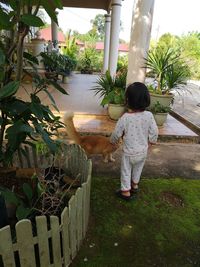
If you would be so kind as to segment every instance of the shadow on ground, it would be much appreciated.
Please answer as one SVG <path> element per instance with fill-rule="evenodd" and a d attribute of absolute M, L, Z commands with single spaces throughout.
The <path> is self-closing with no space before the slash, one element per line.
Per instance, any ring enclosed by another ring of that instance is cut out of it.
<path fill-rule="evenodd" d="M 155 146 L 153 146 L 149 152 L 144 168 L 142 175 L 143 177 L 152 178 L 157 178 L 162 177 L 164 178 L 179 177 L 191 179 L 200 179 L 200 144 L 189 144 L 167 143 L 160 143 Z M 110 177 L 120 177 L 120 165 L 121 151 L 120 149 L 114 154 L 115 162 L 104 163 L 101 156 L 92 156 L 93 168 L 93 175 L 104 175 Z"/>

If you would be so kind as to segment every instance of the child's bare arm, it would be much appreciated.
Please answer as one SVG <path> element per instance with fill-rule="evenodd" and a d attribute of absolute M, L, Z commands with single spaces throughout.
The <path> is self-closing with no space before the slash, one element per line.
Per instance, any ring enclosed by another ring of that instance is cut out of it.
<path fill-rule="evenodd" d="M 122 136 L 123 136 L 124 132 L 124 127 L 122 119 L 120 118 L 118 121 L 112 134 L 111 133 L 110 142 L 113 144 L 117 144 Z"/>

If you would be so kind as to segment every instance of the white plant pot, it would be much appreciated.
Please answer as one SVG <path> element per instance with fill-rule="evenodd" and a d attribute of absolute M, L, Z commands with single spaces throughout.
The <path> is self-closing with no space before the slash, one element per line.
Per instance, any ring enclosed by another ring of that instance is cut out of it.
<path fill-rule="evenodd" d="M 166 121 L 168 113 L 157 113 L 152 115 L 154 116 L 157 126 L 159 127 L 162 127 Z"/>
<path fill-rule="evenodd" d="M 171 94 L 167 95 L 163 95 L 155 94 L 150 93 L 151 101 L 150 108 L 154 106 L 158 101 L 162 106 L 169 107 L 172 102 L 173 98 L 173 95 Z"/>
<path fill-rule="evenodd" d="M 62 83 L 67 84 L 68 82 L 68 77 L 66 76 L 62 76 Z"/>
<path fill-rule="evenodd" d="M 108 104 L 108 113 L 109 117 L 113 120 L 118 120 L 124 113 L 126 109 L 124 105 L 116 104 Z"/>

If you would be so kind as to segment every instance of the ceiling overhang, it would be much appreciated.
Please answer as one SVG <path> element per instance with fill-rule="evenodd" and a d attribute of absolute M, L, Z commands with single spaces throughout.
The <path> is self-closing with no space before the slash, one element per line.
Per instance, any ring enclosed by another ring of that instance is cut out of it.
<path fill-rule="evenodd" d="M 67 7 L 82 8 L 88 8 L 101 9 L 105 10 L 109 12 L 111 5 L 112 0 L 62 0 L 63 7 Z"/>

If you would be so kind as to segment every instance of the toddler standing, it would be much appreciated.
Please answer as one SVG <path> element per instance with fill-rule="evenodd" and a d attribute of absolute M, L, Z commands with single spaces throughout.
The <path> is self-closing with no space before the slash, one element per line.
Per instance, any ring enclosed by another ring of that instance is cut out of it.
<path fill-rule="evenodd" d="M 127 200 L 131 200 L 132 194 L 138 191 L 138 185 L 142 171 L 147 155 L 148 148 L 151 144 L 155 144 L 157 140 L 158 134 L 158 128 L 151 112 L 145 110 L 150 104 L 150 96 L 149 92 L 147 88 L 143 83 L 139 82 L 135 82 L 129 85 L 126 90 L 126 99 L 128 110 L 118 121 L 114 130 L 111 136 L 110 140 L 113 144 L 117 143 L 120 137 L 123 137 L 123 143 L 121 165 L 121 189 L 117 191 L 117 195 L 121 198 Z"/>

